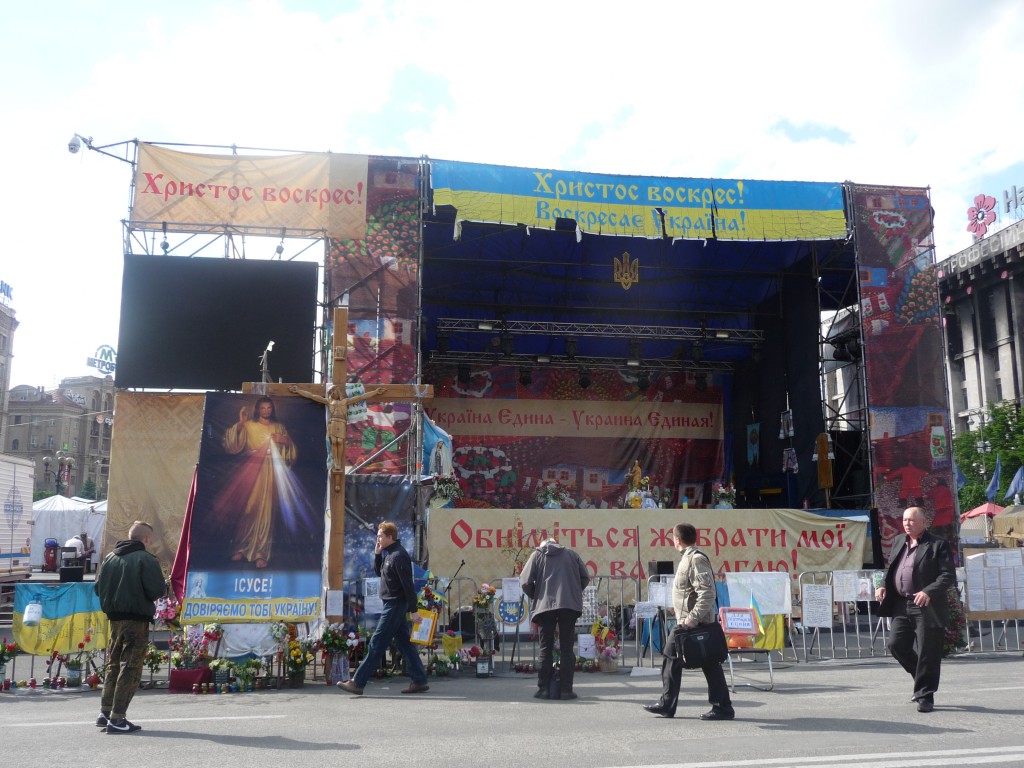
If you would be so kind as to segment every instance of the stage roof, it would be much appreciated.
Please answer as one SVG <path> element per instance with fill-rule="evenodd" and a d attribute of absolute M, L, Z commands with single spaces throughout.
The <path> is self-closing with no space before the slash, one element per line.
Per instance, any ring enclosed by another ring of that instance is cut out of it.
<path fill-rule="evenodd" d="M 819 281 L 821 310 L 836 310 L 856 302 L 854 247 L 849 238 L 792 240 L 694 239 L 598 234 L 579 230 L 572 219 L 559 219 L 552 230 L 517 222 L 468 221 L 453 205 L 436 206 L 425 218 L 422 300 L 426 345 L 432 361 L 453 364 L 466 355 L 495 354 L 495 361 L 521 365 L 540 355 L 566 360 L 566 338 L 576 338 L 575 361 L 597 355 L 626 359 L 638 352 L 647 367 L 660 361 L 668 368 L 681 359 L 692 361 L 695 340 L 703 349 L 696 355 L 705 366 L 726 368 L 752 354 L 765 318 L 783 313 L 782 288 L 786 281 Z M 626 271 L 635 265 L 635 282 L 616 280 L 616 269 Z M 510 338 L 507 355 L 500 349 L 503 322 Z"/>

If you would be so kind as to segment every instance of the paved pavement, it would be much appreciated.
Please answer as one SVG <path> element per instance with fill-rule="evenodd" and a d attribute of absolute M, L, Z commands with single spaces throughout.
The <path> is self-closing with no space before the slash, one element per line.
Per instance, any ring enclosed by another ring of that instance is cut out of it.
<path fill-rule="evenodd" d="M 735 695 L 736 721 L 705 723 L 695 718 L 707 708 L 701 673 L 685 673 L 678 717 L 670 720 L 649 715 L 639 706 L 656 698 L 661 685 L 655 674 L 580 674 L 575 687 L 581 698 L 571 702 L 534 700 L 534 677 L 507 672 L 485 680 L 470 676 L 432 680 L 429 693 L 402 696 L 405 678 L 370 683 L 361 698 L 310 682 L 304 689 L 201 696 L 169 694 L 165 689 L 138 692 L 128 716 L 144 730 L 127 736 L 105 735 L 93 725 L 98 709 L 98 692 L 0 693 L 0 739 L 4 766 L 70 762 L 78 768 L 157 765 L 190 766 L 405 766 L 579 766 L 589 768 L 620 766 L 854 766 L 858 768 L 888 766 L 1024 765 L 1024 663 L 1019 653 L 963 655 L 945 662 L 935 712 L 921 715 L 909 701 L 911 680 L 890 658 L 777 664 L 772 692 L 740 687 Z M 743 667 L 744 680 L 765 681 L 764 668 Z"/>

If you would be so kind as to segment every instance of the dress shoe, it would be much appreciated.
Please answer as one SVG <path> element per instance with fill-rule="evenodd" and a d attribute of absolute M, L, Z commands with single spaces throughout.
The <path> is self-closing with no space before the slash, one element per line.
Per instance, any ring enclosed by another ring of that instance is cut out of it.
<path fill-rule="evenodd" d="M 335 686 L 342 690 L 355 695 L 363 695 L 363 688 L 357 687 L 353 681 L 349 680 L 350 681 L 338 682 Z"/>
<path fill-rule="evenodd" d="M 661 705 L 659 704 L 644 704 L 643 708 L 647 711 L 653 714 L 659 715 L 663 717 L 670 718 L 674 717 L 674 713 L 670 712 Z"/>
<path fill-rule="evenodd" d="M 535 699 L 550 700 L 550 693 L 545 689 L 538 689 L 533 696 Z"/>
<path fill-rule="evenodd" d="M 917 711 L 923 713 L 929 713 L 933 711 L 934 707 L 933 700 L 926 698 L 918 701 L 917 707 Z"/>
<path fill-rule="evenodd" d="M 425 692 L 429 690 L 429 685 L 426 683 L 414 683 L 401 691 L 402 694 L 413 694 Z"/>
<path fill-rule="evenodd" d="M 700 715 L 699 719 L 706 721 L 733 720 L 736 714 L 732 711 L 726 712 L 713 710 L 709 711 Z"/>

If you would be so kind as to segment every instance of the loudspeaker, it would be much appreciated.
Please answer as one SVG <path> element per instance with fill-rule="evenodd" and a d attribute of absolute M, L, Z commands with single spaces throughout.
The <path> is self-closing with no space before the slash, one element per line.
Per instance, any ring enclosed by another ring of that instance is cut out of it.
<path fill-rule="evenodd" d="M 61 583 L 78 582 L 82 582 L 84 568 L 81 566 L 63 566 L 59 568 L 59 579 Z"/>
<path fill-rule="evenodd" d="M 648 564 L 648 577 L 658 575 L 672 575 L 675 571 L 675 565 L 673 561 L 651 560 Z"/>

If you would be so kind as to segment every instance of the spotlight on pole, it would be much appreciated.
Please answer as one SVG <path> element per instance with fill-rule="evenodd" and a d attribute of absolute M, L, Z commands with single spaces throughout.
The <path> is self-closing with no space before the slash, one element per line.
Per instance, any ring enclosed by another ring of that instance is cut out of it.
<path fill-rule="evenodd" d="M 585 389 L 589 387 L 592 382 L 590 372 L 588 369 L 581 369 L 579 373 L 578 384 L 581 389 Z"/>
<path fill-rule="evenodd" d="M 524 369 L 520 369 L 518 381 L 523 386 L 528 386 L 532 384 L 532 374 L 531 370 L 527 368 L 522 368 Z"/>

